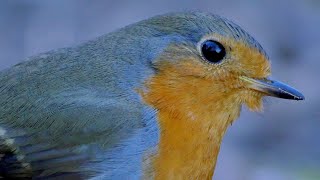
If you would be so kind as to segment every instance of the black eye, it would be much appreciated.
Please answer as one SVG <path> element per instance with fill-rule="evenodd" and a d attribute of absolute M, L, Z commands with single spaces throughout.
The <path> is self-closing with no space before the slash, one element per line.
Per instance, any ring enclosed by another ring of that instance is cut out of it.
<path fill-rule="evenodd" d="M 226 53 L 225 48 L 224 49 L 223 45 L 216 41 L 210 40 L 206 40 L 202 45 L 201 49 L 203 57 L 207 60 L 213 63 L 217 63 L 219 62 L 225 57 Z"/>

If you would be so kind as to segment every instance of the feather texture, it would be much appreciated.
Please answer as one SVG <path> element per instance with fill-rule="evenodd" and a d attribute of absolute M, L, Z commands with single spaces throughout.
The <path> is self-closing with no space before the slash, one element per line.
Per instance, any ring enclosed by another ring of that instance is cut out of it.
<path fill-rule="evenodd" d="M 213 32 L 220 35 L 243 40 L 246 46 L 252 47 L 265 54 L 260 45 L 248 34 L 235 24 L 216 15 L 201 13 L 176 13 L 156 17 L 139 22 L 75 47 L 60 49 L 32 57 L 21 63 L 0 73 L 0 177 L 31 177 L 40 179 L 61 178 L 123 178 L 138 179 L 142 177 L 152 177 L 151 161 L 150 157 L 156 152 L 156 148 L 159 141 L 159 130 L 156 110 L 144 102 L 138 91 L 146 89 L 145 82 L 157 73 L 158 57 L 171 45 L 179 44 L 185 47 L 184 51 L 176 51 L 171 59 L 166 59 L 173 61 L 189 55 L 199 57 L 196 50 L 197 43 L 204 36 Z"/>

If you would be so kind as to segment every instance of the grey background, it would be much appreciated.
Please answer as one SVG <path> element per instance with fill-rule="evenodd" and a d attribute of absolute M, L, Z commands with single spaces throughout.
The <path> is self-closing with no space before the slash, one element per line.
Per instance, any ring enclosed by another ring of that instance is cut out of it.
<path fill-rule="evenodd" d="M 236 22 L 253 35 L 263 46 L 271 58 L 273 67 L 273 77 L 293 85 L 304 93 L 306 100 L 302 102 L 287 101 L 278 99 L 267 98 L 264 113 L 253 113 L 244 108 L 241 117 L 228 131 L 223 143 L 214 179 L 233 180 L 320 180 L 320 99 L 319 92 L 320 82 L 319 78 L 320 52 L 320 0 L 271 0 L 267 1 L 247 0 L 242 1 L 230 0 L 174 0 L 164 0 L 160 1 L 146 0 L 135 1 L 125 0 L 112 1 L 107 0 L 2 0 L 0 3 L 0 69 L 4 69 L 24 60 L 26 57 L 57 48 L 72 46 L 117 29 L 129 24 L 149 17 L 167 12 L 187 10 L 198 10 L 212 12 L 222 15 Z"/>

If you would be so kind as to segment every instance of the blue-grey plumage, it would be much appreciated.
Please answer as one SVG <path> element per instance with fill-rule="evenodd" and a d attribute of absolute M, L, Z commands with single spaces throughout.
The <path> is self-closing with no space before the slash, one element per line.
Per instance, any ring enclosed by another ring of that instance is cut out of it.
<path fill-rule="evenodd" d="M 143 88 L 146 80 L 157 73 L 156 65 L 159 54 L 163 53 L 169 45 L 184 44 L 195 48 L 191 50 L 178 51 L 170 60 L 186 56 L 200 56 L 195 52 L 197 44 L 204 36 L 213 32 L 228 37 L 241 40 L 251 47 L 266 55 L 260 45 L 248 34 L 238 26 L 228 20 L 218 16 L 205 13 L 189 13 L 176 13 L 159 16 L 139 22 L 75 47 L 60 49 L 33 57 L 19 64 L 0 73 L 0 153 L 8 159 L 0 158 L 0 175 L 4 177 L 32 177 L 36 178 L 65 177 L 117 179 L 125 178 L 136 179 L 143 177 L 144 166 L 143 161 L 145 155 L 154 153 L 152 149 L 156 146 L 159 140 L 159 129 L 156 114 L 156 110 L 144 103 L 136 89 Z"/>

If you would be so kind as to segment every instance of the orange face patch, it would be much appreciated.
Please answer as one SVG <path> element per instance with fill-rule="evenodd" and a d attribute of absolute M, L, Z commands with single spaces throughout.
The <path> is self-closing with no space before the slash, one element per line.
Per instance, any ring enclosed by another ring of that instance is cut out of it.
<path fill-rule="evenodd" d="M 224 134 L 229 124 L 233 122 L 239 115 L 242 103 L 244 103 L 250 108 L 256 110 L 260 109 L 263 94 L 247 89 L 245 83 L 239 79 L 239 75 L 257 78 L 264 78 L 268 76 L 270 72 L 270 65 L 266 58 L 254 48 L 251 48 L 241 42 L 221 37 L 215 36 L 216 40 L 223 44 L 227 50 L 227 56 L 220 64 L 212 64 L 202 59 L 198 51 L 194 47 L 176 46 L 170 46 L 158 60 L 156 64 L 158 71 L 156 75 L 149 79 L 146 83 L 146 91 L 140 93 L 146 103 L 158 110 L 158 119 L 160 127 L 160 141 L 158 147 L 158 153 L 153 160 L 153 167 L 156 179 L 180 178 L 182 179 L 189 178 L 208 179 L 212 176 L 221 141 Z M 167 59 L 171 57 L 179 57 L 177 58 Z"/>

